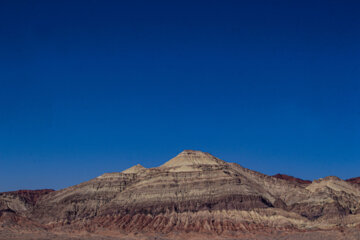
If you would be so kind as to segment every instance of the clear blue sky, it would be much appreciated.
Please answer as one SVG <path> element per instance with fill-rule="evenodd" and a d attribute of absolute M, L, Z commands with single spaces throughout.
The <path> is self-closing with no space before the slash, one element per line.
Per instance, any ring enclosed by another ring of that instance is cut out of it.
<path fill-rule="evenodd" d="M 360 176 L 360 1 L 267 1 L 71 1 L 9 1 L 0 2 L 0 191 L 23 189 L 52 188 L 58 189 L 79 183 L 107 172 L 117 172 L 141 162 L 146 168 L 158 166 L 184 149 L 203 150 L 221 158 L 267 174 L 285 173 L 307 179 L 313 179 L 331 175 L 347 178 Z"/>

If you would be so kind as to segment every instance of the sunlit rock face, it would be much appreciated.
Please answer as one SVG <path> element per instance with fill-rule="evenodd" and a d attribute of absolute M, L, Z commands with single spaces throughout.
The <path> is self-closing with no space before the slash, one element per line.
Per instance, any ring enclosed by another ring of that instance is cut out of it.
<path fill-rule="evenodd" d="M 203 152 L 199 151 L 189 150 L 185 150 L 179 154 L 162 165 L 162 167 L 166 168 L 188 166 L 210 165 L 224 165 L 227 163 L 226 162 L 215 157 L 208 153 Z"/>
<path fill-rule="evenodd" d="M 7 223 L 0 225 L 0 229 L 24 229 L 51 232 L 83 232 L 121 234 L 161 234 L 170 235 L 175 233 L 184 234 L 202 234 L 243 237 L 248 234 L 281 232 L 334 231 L 357 228 L 360 223 L 360 187 L 355 181 L 344 181 L 336 177 L 328 177 L 311 182 L 281 174 L 269 176 L 244 168 L 238 164 L 226 162 L 207 153 L 199 151 L 185 150 L 159 167 L 147 169 L 138 164 L 122 172 L 106 173 L 87 182 L 57 191 L 50 191 L 35 197 L 37 199 L 29 201 L 22 195 L 0 194 L 0 220 Z"/>
<path fill-rule="evenodd" d="M 135 174 L 140 172 L 146 169 L 146 167 L 145 169 L 142 165 L 138 164 L 130 168 L 123 171 L 121 172 L 124 173 L 133 173 Z"/>

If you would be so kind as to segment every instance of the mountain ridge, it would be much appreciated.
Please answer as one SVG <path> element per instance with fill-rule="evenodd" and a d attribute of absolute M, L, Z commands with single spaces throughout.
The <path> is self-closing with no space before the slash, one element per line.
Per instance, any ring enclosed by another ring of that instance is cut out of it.
<path fill-rule="evenodd" d="M 122 172 L 106 173 L 96 178 L 61 190 L 47 192 L 30 205 L 21 195 L 0 193 L 0 224 L 0 230 L 10 230 L 26 228 L 35 231 L 58 232 L 87 232 L 100 234 L 104 231 L 113 234 L 153 233 L 169 235 L 173 233 L 186 234 L 192 233 L 242 237 L 250 233 L 271 232 L 338 231 L 339 227 L 347 229 L 357 229 L 360 224 L 360 186 L 352 181 L 346 181 L 332 176 L 312 181 L 303 180 L 282 174 L 271 176 L 245 168 L 235 163 L 229 163 L 202 151 L 185 150 L 159 167 L 145 168 L 138 164 Z"/>

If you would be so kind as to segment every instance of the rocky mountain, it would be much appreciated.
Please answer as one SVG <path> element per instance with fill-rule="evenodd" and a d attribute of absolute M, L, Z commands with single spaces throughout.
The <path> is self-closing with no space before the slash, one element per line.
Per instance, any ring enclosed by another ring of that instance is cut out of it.
<path fill-rule="evenodd" d="M 23 192 L 0 194 L 0 230 L 15 231 L 25 228 L 29 231 L 76 234 L 89 233 L 101 235 L 122 236 L 132 237 L 136 239 L 150 236 L 168 238 L 194 238 L 213 237 L 245 239 L 266 239 L 270 236 L 274 239 L 288 239 L 280 236 L 303 236 L 297 239 L 317 239 L 317 236 L 338 236 L 333 239 L 356 239 L 360 223 L 360 187 L 356 181 L 344 181 L 336 177 L 331 176 L 311 182 L 280 174 L 271 176 L 247 169 L 235 163 L 228 163 L 207 153 L 199 151 L 185 150 L 161 166 L 147 169 L 139 164 L 122 172 L 106 173 L 94 179 L 71 187 L 56 191 L 47 190 L 33 198 Z"/>

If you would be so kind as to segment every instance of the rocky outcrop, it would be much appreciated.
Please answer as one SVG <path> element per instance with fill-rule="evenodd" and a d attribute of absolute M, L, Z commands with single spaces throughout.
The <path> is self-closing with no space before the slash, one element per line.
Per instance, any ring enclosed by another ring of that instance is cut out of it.
<path fill-rule="evenodd" d="M 26 214 L 30 212 L 33 208 L 37 202 L 39 200 L 44 196 L 52 192 L 54 192 L 54 190 L 50 189 L 44 189 L 40 190 L 22 190 L 7 192 L 0 193 L 0 211 L 17 213 Z"/>
<path fill-rule="evenodd" d="M 0 193 L 0 196 L 5 195 L 10 195 L 17 196 L 21 198 L 27 203 L 34 205 L 35 205 L 38 200 L 43 196 L 52 192 L 56 190 L 50 189 L 42 189 L 40 190 L 22 190 L 7 192 Z"/>
<path fill-rule="evenodd" d="M 165 168 L 173 168 L 187 166 L 199 166 L 204 165 L 215 166 L 224 165 L 227 163 L 226 162 L 215 157 L 208 153 L 203 152 L 199 151 L 187 150 L 185 150 L 179 154 L 162 165 L 161 167 Z"/>
<path fill-rule="evenodd" d="M 360 185 L 360 177 L 355 177 L 357 178 L 351 178 L 346 180 L 347 182 Z"/>
<path fill-rule="evenodd" d="M 294 182 L 302 184 L 311 184 L 311 181 L 307 180 L 305 180 L 284 174 L 275 174 L 277 175 L 273 175 L 273 177 L 285 180 Z"/>
<path fill-rule="evenodd" d="M 41 198 L 50 193 L 55 191 L 51 189 L 44 189 L 42 190 L 22 190 L 7 192 L 0 193 L 0 232 L 7 230 L 8 231 L 10 230 L 14 232 L 27 231 L 35 231 L 37 232 L 45 230 L 45 226 L 39 223 L 35 220 L 30 218 L 32 212 L 36 204 Z"/>
<path fill-rule="evenodd" d="M 19 214 L 50 231 L 84 231 L 98 233 L 105 231 L 119 234 L 152 233 L 171 234 L 175 232 L 184 233 L 213 234 L 227 236 L 238 236 L 247 232 L 258 232 L 327 230 L 341 228 L 352 228 L 360 224 L 360 188 L 355 184 L 333 177 L 329 177 L 311 182 L 284 175 L 269 176 L 245 168 L 235 163 L 228 163 L 207 153 L 198 151 L 186 150 L 159 167 L 145 169 L 139 164 L 122 172 L 106 173 L 92 180 L 61 190 L 47 193 L 28 204 L 21 205 L 20 195 L 11 200 L 3 198 L 3 209 L 14 211 L 8 214 Z"/>
<path fill-rule="evenodd" d="M 122 173 L 131 173 L 135 174 L 145 170 L 147 168 L 145 168 L 139 164 L 136 165 L 130 168 L 123 171 Z"/>

